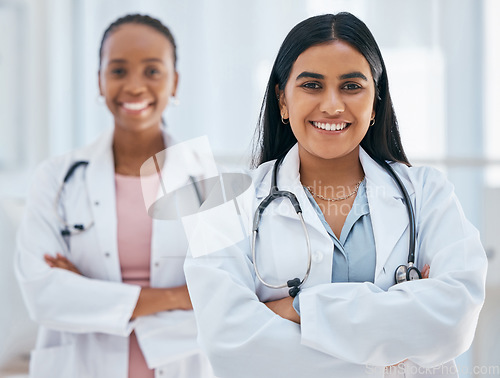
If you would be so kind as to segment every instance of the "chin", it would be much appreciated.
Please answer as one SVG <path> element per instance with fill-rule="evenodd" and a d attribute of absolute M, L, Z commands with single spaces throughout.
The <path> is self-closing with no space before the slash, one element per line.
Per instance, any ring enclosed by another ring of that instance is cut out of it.
<path fill-rule="evenodd" d="M 343 158 L 350 155 L 354 153 L 357 155 L 357 145 L 354 149 L 339 148 L 336 146 L 327 146 L 321 145 L 323 146 L 312 146 L 307 149 L 307 153 L 315 158 L 325 160 L 331 160 Z"/>
<path fill-rule="evenodd" d="M 129 122 L 117 123 L 117 126 L 121 129 L 125 131 L 132 132 L 139 132 L 150 129 L 151 128 L 157 127 L 162 123 L 158 123 L 143 121 L 139 122 L 135 121 L 137 122 Z"/>

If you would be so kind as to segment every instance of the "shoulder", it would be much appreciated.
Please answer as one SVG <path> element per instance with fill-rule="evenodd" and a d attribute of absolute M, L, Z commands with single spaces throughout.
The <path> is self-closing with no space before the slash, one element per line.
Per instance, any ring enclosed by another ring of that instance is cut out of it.
<path fill-rule="evenodd" d="M 392 163 L 391 165 L 398 174 L 405 180 L 409 182 L 417 194 L 419 193 L 426 194 L 440 192 L 444 192 L 451 194 L 454 190 L 452 183 L 447 178 L 445 173 L 433 167 L 425 166 L 413 166 L 409 167 L 400 163 Z"/>
<path fill-rule="evenodd" d="M 462 217 L 461 206 L 455 192 L 454 186 L 448 179 L 445 173 L 435 168 L 427 166 L 415 167 L 408 167 L 403 164 L 393 163 L 392 165 L 403 180 L 406 187 L 412 190 L 417 213 L 420 214 L 420 218 L 424 218 L 435 215 L 438 209 L 451 211 L 458 217 Z"/>
<path fill-rule="evenodd" d="M 91 161 L 100 150 L 108 150 L 112 147 L 110 141 L 111 135 L 109 131 L 108 131 L 101 134 L 96 140 L 89 144 L 75 149 L 60 155 L 54 156 L 46 159 L 39 164 L 36 170 L 35 179 L 54 180 L 61 183 L 68 171 L 73 164 L 79 161 Z"/>
<path fill-rule="evenodd" d="M 271 185 L 271 178 L 275 160 L 274 160 L 263 163 L 256 168 L 250 171 L 249 173 L 256 191 L 256 196 L 260 197 L 268 193 Z"/>

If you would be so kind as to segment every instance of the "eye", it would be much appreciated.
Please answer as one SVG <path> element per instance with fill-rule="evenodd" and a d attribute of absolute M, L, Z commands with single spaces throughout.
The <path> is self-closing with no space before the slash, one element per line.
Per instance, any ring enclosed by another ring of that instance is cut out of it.
<path fill-rule="evenodd" d="M 114 68 L 110 71 L 113 76 L 123 76 L 126 72 L 124 68 L 118 67 L 116 68 Z"/>
<path fill-rule="evenodd" d="M 317 82 L 306 82 L 302 84 L 301 87 L 309 89 L 321 89 L 321 84 Z"/>
<path fill-rule="evenodd" d="M 349 91 L 352 91 L 357 90 L 362 88 L 363 87 L 356 83 L 346 83 L 343 87 L 343 89 L 345 89 Z"/>
<path fill-rule="evenodd" d="M 154 67 L 147 67 L 145 71 L 146 75 L 149 77 L 156 77 L 160 75 L 161 73 L 161 72 L 158 68 Z"/>

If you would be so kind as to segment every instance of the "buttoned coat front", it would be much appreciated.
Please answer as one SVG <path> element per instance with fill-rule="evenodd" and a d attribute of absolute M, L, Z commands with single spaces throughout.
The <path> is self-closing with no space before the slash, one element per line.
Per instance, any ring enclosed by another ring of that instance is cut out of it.
<path fill-rule="evenodd" d="M 117 244 L 117 227 L 112 132 L 107 132 L 94 144 L 66 155 L 49 160 L 41 165 L 34 178 L 25 213 L 18 235 L 18 248 L 15 261 L 16 274 L 31 317 L 40 325 L 36 349 L 31 354 L 30 377 L 63 378 L 96 378 L 127 378 L 129 335 L 133 329 L 136 334 L 149 368 L 154 368 L 156 377 L 210 377 L 210 367 L 196 342 L 196 325 L 193 311 L 173 310 L 130 320 L 140 292 L 140 286 L 122 283 Z M 152 220 L 150 286 L 164 288 L 185 285 L 183 265 L 187 247 L 187 241 L 180 220 Z M 194 150 L 187 148 L 180 154 L 168 154 L 161 175 L 171 187 L 180 187 L 190 181 L 190 176 L 200 179 L 204 177 L 206 164 Z M 63 253 L 80 271 L 82 275 L 51 267 L 44 262 L 43 254 Z M 64 227 L 56 212 L 69 224 L 95 224 L 86 231 L 64 238 L 60 233 Z M 79 160 L 88 161 L 88 166 L 78 167 L 65 185 L 59 201 L 57 193 L 70 166 Z M 166 133 L 164 137 L 167 147 L 172 143 Z"/>

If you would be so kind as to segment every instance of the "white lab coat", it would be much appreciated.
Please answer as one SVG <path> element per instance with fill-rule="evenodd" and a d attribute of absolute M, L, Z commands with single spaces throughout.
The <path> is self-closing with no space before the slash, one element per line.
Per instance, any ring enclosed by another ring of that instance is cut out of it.
<path fill-rule="evenodd" d="M 418 269 L 430 264 L 430 279 L 393 285 L 396 266 L 407 263 L 409 234 L 407 210 L 398 187 L 389 175 L 360 148 L 360 160 L 366 175 L 366 188 L 376 248 L 375 283 L 331 283 L 333 243 L 309 201 L 300 182 L 298 149 L 296 145 L 288 153 L 278 173 L 278 188 L 295 193 L 301 205 L 309 233 L 312 251 L 312 267 L 310 275 L 299 295 L 301 325 L 295 324 L 276 315 L 262 303 L 287 296 L 287 289 L 268 289 L 259 282 L 254 273 L 249 238 L 208 256 L 186 259 L 185 270 L 191 297 L 198 320 L 200 345 L 206 350 L 215 372 L 220 377 L 368 377 L 458 376 L 453 359 L 468 349 L 472 341 L 483 299 L 487 261 L 476 229 L 466 220 L 450 183 L 437 170 L 429 168 L 409 168 L 402 164 L 392 164 L 409 192 L 416 214 L 417 241 L 416 252 Z M 257 258 L 261 275 L 272 283 L 283 283 L 295 277 L 303 278 L 306 267 L 306 243 L 301 224 L 288 200 L 279 199 L 273 202 L 264 213 L 259 229 Z M 254 210 L 269 192 L 273 162 L 267 162 L 252 173 L 256 195 L 252 201 L 246 201 L 242 195 L 238 204 L 247 227 L 251 228 Z M 223 231 L 225 218 L 213 218 L 214 227 Z M 384 368 L 407 359 L 405 363 L 384 373 Z"/>
<path fill-rule="evenodd" d="M 31 354 L 30 377 L 63 378 L 127 378 L 129 336 L 134 329 L 148 366 L 155 369 L 155 377 L 211 377 L 209 364 L 196 343 L 196 326 L 193 311 L 174 310 L 141 317 L 129 322 L 140 292 L 140 286 L 122 283 L 117 246 L 117 229 L 112 132 L 107 132 L 94 144 L 60 157 L 50 159 L 40 166 L 34 179 L 23 221 L 18 234 L 18 249 L 15 261 L 16 274 L 31 317 L 40 325 L 36 348 Z M 152 226 L 150 287 L 173 287 L 186 284 L 182 268 L 187 248 L 187 242 L 180 222 L 154 219 Z M 89 160 L 88 167 L 79 167 L 67 183 L 60 202 L 59 211 L 66 216 L 68 224 L 87 223 L 95 219 L 95 225 L 83 233 L 69 237 L 69 249 L 60 233 L 62 226 L 55 213 L 56 194 L 70 165 L 77 160 Z M 176 155 L 168 156 L 163 168 L 163 178 L 180 184 L 189 183 L 188 173 L 182 170 Z M 51 268 L 42 260 L 45 253 L 55 255 L 56 251 L 62 253 L 72 261 L 84 276 L 77 275 L 65 270 Z M 188 156 L 199 168 L 199 172 L 189 172 L 197 178 L 203 177 L 203 162 L 197 162 L 196 151 L 187 151 Z M 170 138 L 165 133 L 166 145 L 170 145 Z"/>

